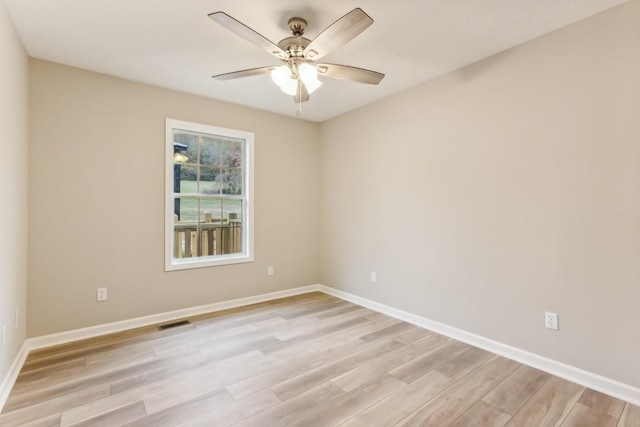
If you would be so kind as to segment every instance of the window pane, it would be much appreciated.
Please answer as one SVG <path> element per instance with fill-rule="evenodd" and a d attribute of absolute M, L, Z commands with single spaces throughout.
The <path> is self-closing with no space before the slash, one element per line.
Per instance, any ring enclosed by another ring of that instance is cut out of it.
<path fill-rule="evenodd" d="M 174 249 L 173 247 L 174 258 L 189 258 L 199 256 L 197 247 L 198 231 L 197 215 L 198 213 L 198 200 L 190 198 L 176 198 L 174 202 L 175 206 L 175 214 L 179 220 L 174 221 Z"/>
<path fill-rule="evenodd" d="M 174 193 L 197 193 L 197 167 L 192 165 L 184 164 L 174 164 L 173 168 L 174 170 Z M 175 179 L 176 176 L 179 179 Z"/>
<path fill-rule="evenodd" d="M 242 244 L 243 240 L 242 207 L 242 200 L 229 200 L 227 199 L 222 202 L 225 225 L 222 231 L 222 250 L 224 254 L 243 253 L 243 248 Z"/>
<path fill-rule="evenodd" d="M 223 202 L 223 218 L 232 223 L 241 223 L 242 217 L 242 200 L 225 199 Z"/>
<path fill-rule="evenodd" d="M 219 246 L 221 221 L 222 211 L 222 204 L 220 199 L 200 199 L 200 203 L 199 246 L 200 256 L 211 256 L 220 254 Z"/>
<path fill-rule="evenodd" d="M 220 148 L 221 142 L 219 139 L 205 136 L 200 136 L 200 164 L 210 166 L 220 166 Z"/>
<path fill-rule="evenodd" d="M 225 140 L 223 146 L 223 166 L 230 167 L 242 167 L 243 151 L 243 142 L 239 140 Z"/>
<path fill-rule="evenodd" d="M 178 222 L 190 222 L 197 223 L 198 217 L 198 200 L 194 198 L 176 198 L 174 202 L 174 214 L 178 216 Z"/>
<path fill-rule="evenodd" d="M 227 168 L 229 169 L 224 169 L 220 176 L 220 183 L 222 191 L 222 194 L 229 195 L 242 195 L 242 170 L 238 168 Z"/>
<path fill-rule="evenodd" d="M 220 186 L 219 181 L 220 169 L 216 168 L 200 167 L 200 178 L 199 193 L 208 195 L 209 194 L 220 194 Z"/>
<path fill-rule="evenodd" d="M 179 153 L 185 155 L 187 159 L 181 162 L 193 163 L 197 163 L 198 154 L 197 149 L 198 149 L 197 142 L 197 136 L 193 134 L 178 130 L 174 130 L 174 153 Z"/>
<path fill-rule="evenodd" d="M 219 199 L 200 199 L 200 214 L 199 219 L 201 223 L 220 223 L 222 216 L 222 201 Z"/>

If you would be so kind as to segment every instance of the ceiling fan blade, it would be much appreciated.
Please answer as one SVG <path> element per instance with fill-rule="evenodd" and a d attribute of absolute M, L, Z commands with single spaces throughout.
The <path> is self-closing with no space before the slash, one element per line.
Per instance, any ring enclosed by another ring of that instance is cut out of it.
<path fill-rule="evenodd" d="M 316 64 L 319 75 L 335 79 L 353 81 L 367 84 L 376 85 L 380 83 L 385 76 L 385 74 L 366 69 L 343 65 L 335 64 Z"/>
<path fill-rule="evenodd" d="M 239 78 L 250 77 L 268 73 L 275 67 L 271 66 L 269 67 L 263 67 L 243 70 L 221 74 L 212 76 L 214 79 L 223 81 L 235 79 Z"/>
<path fill-rule="evenodd" d="M 307 102 L 309 99 L 309 94 L 306 87 L 305 86 L 302 82 L 299 82 L 298 85 L 296 94 L 294 97 L 294 102 L 296 103 Z"/>
<path fill-rule="evenodd" d="M 261 48 L 267 52 L 281 59 L 286 59 L 286 53 L 278 46 L 263 36 L 239 21 L 223 12 L 219 11 L 208 15 L 210 19 L 218 23 L 230 31 Z"/>
<path fill-rule="evenodd" d="M 322 32 L 309 44 L 305 50 L 306 57 L 310 60 L 316 60 L 328 54 L 336 48 L 345 44 L 361 33 L 373 23 L 373 19 L 366 14 L 362 9 L 356 8 L 333 23 Z"/>

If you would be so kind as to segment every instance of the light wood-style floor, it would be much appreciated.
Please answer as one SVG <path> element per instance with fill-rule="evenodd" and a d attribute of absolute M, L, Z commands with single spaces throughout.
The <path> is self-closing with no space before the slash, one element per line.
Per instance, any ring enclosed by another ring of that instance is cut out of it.
<path fill-rule="evenodd" d="M 324 294 L 314 293 L 191 318 L 191 324 L 161 331 L 152 326 L 36 351 L 29 355 L 0 417 L 0 426 L 177 426 L 407 426 L 580 426 L 617 427 L 640 426 L 640 408 L 504 358 Z"/>

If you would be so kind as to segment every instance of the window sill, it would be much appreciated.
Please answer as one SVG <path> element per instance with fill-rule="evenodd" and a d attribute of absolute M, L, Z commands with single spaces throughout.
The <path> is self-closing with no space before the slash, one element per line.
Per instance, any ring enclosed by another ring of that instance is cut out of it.
<path fill-rule="evenodd" d="M 235 254 L 237 255 L 219 256 L 212 258 L 200 258 L 192 259 L 172 260 L 170 264 L 165 265 L 165 271 L 175 271 L 200 268 L 220 266 L 254 262 L 253 256 Z"/>

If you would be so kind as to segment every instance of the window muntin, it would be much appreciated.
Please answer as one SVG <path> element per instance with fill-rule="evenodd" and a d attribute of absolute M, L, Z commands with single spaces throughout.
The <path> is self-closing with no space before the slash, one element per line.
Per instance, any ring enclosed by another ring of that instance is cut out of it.
<path fill-rule="evenodd" d="M 166 128 L 166 199 L 166 236 L 165 271 L 253 261 L 252 251 L 253 241 L 252 166 L 253 134 L 245 132 L 167 119 Z"/>

